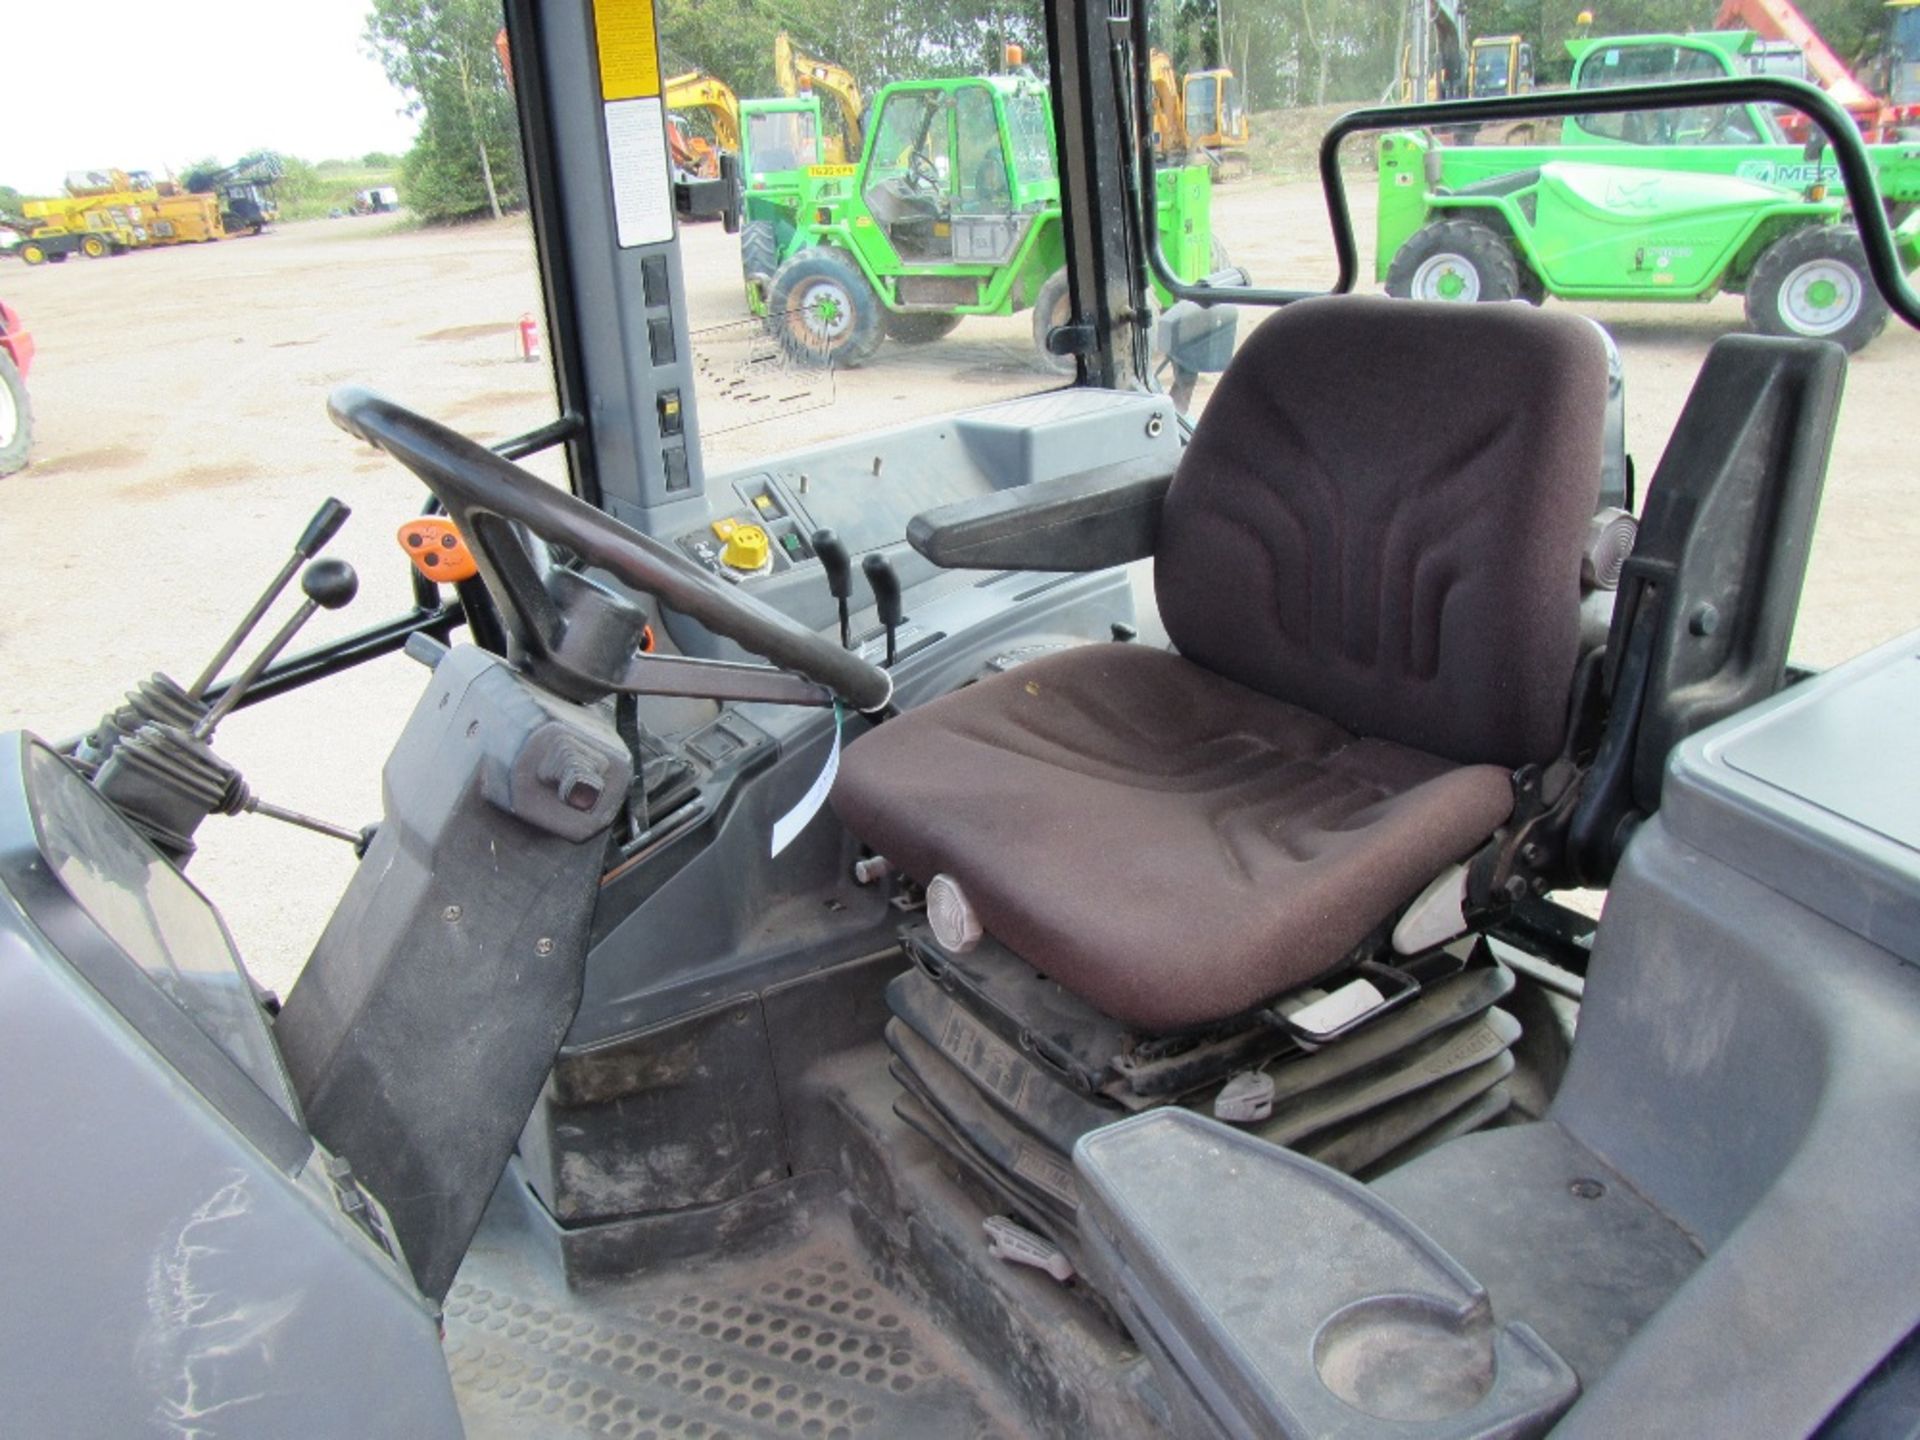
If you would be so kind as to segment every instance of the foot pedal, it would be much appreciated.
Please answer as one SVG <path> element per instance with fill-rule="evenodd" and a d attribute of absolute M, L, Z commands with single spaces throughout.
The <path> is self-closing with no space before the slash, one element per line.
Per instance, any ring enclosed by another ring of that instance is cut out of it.
<path fill-rule="evenodd" d="M 1072 1279 L 1075 1273 L 1073 1265 L 1061 1248 L 1009 1218 L 1002 1216 L 990 1216 L 984 1222 L 991 1256 L 1003 1261 L 1038 1269 L 1061 1284 Z"/>

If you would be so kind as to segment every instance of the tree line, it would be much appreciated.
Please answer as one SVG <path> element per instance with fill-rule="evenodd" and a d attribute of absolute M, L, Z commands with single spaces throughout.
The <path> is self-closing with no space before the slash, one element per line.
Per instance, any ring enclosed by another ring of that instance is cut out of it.
<path fill-rule="evenodd" d="M 1019 45 L 1035 69 L 1046 69 L 1045 36 L 1038 5 L 1017 0 L 660 0 L 661 43 L 669 70 L 707 70 L 744 97 L 774 94 L 773 37 L 784 29 L 802 49 L 849 68 L 868 92 L 900 78 L 997 72 L 1007 44 Z M 374 0 L 365 31 L 369 47 L 420 122 L 419 139 L 403 161 L 400 181 L 408 206 L 429 221 L 499 213 L 524 203 L 525 184 L 512 95 L 494 42 L 502 21 L 498 0 Z M 1240 76 L 1248 105 L 1256 109 L 1378 100 L 1395 85 L 1406 37 L 1409 0 L 1162 0 L 1150 10 L 1151 34 L 1183 71 L 1225 64 Z M 1464 0 L 1470 35 L 1519 34 L 1533 45 L 1541 84 L 1566 79 L 1570 66 L 1564 42 L 1572 36 L 1696 30 L 1711 26 L 1718 0 Z M 1838 54 L 1866 74 L 1883 45 L 1887 21 L 1882 0 L 1800 0 L 1800 8 Z"/>

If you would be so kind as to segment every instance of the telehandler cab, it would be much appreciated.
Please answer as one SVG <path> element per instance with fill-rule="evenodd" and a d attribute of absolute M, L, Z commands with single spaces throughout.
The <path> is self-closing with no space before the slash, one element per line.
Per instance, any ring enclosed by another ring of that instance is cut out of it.
<path fill-rule="evenodd" d="M 84 736 L 0 742 L 0 1391 L 9 1435 L 220 1437 L 1210 1436 L 1875 1435 L 1912 1432 L 1920 1317 L 1920 827 L 1920 636 L 1811 676 L 1786 658 L 1848 361 L 1830 342 L 1735 335 L 1714 345 L 1642 497 L 1617 480 L 1605 336 L 1570 312 L 1237 290 L 1259 321 L 1189 430 L 1150 380 L 1149 281 L 1205 310 L 1220 292 L 1181 281 L 1155 241 L 1145 7 L 1045 6 L 1069 300 L 1049 349 L 1075 359 L 1073 385 L 709 470 L 678 238 L 621 187 L 645 180 L 616 106 L 651 103 L 652 33 L 622 0 L 512 0 L 506 8 L 561 415 L 492 449 L 365 387 L 305 398 L 432 496 L 401 536 L 419 578 L 412 612 L 294 655 L 304 621 L 355 599 L 354 572 L 323 552 L 346 516 L 323 505 L 260 603 L 188 684 L 152 675 Z M 263 804 L 220 748 L 232 711 L 401 649 L 421 664 L 419 702 L 390 756 L 378 822 L 338 832 L 363 858 L 285 1000 L 260 993 L 192 869 L 196 833 Z M 1873 183 L 1843 114 L 1809 86 L 1751 80 L 1826 127 L 1855 192 Z M 1903 322 L 1920 319 L 1877 207 L 1861 223 L 1873 277 Z M 1566 96 L 1425 106 L 1441 123 L 1554 112 Z M 297 574 L 304 600 L 263 646 L 246 637 Z M 1345 292 L 1356 252 L 1338 188 L 1328 193 Z M 1360 130 L 1405 127 L 1406 107 L 1347 116 L 1328 140 Z M 1555 900 L 1575 885 L 1608 890 L 1598 924 Z M 560 448 L 571 493 L 516 463 Z M 1136 611 L 1131 563 L 1151 558 L 1154 605 Z M 1688 86 L 1607 101 L 1689 102 Z"/>

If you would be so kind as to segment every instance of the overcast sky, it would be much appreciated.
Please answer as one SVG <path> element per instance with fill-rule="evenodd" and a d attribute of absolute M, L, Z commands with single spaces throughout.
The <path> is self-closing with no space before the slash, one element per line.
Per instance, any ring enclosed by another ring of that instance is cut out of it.
<path fill-rule="evenodd" d="M 11 120 L 0 132 L 0 182 L 30 194 L 54 193 L 72 169 L 149 169 L 157 174 L 211 155 L 228 162 L 263 146 L 313 161 L 357 157 L 374 149 L 400 153 L 410 146 L 416 122 L 399 113 L 402 102 L 360 40 L 369 0 L 186 0 L 171 5 L 148 0 L 0 1 L 7 61 L 3 90 Z"/>

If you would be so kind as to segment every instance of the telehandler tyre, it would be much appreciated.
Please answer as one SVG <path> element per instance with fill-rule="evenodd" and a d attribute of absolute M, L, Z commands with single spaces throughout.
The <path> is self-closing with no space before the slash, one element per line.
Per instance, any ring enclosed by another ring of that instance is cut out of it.
<path fill-rule="evenodd" d="M 907 345 L 918 345 L 934 342 L 953 332 L 964 318 L 960 315 L 931 312 L 888 312 L 884 321 L 885 333 L 895 341 Z"/>
<path fill-rule="evenodd" d="M 1070 377 L 1076 374 L 1077 362 L 1073 355 L 1053 355 L 1047 349 L 1047 336 L 1054 328 L 1071 323 L 1072 313 L 1067 271 L 1063 268 L 1044 283 L 1040 289 L 1033 308 L 1032 328 L 1037 360 L 1041 369 L 1049 373 Z"/>
<path fill-rule="evenodd" d="M 1787 233 L 1761 253 L 1746 281 L 1745 301 L 1748 324 L 1759 333 L 1777 336 L 1827 338 L 1840 344 L 1850 352 L 1859 351 L 1885 328 L 1890 312 L 1871 276 L 1859 233 L 1850 225 L 1809 225 Z"/>
<path fill-rule="evenodd" d="M 1471 220 L 1445 219 L 1429 223 L 1407 240 L 1391 262 L 1386 282 L 1387 293 L 1393 297 L 1462 303 L 1512 300 L 1523 296 L 1519 265 L 1506 238 L 1487 226 Z"/>
<path fill-rule="evenodd" d="M 768 316 L 785 352 L 795 363 L 812 367 L 855 368 L 870 358 L 884 337 L 882 305 L 856 264 L 841 253 L 825 246 L 802 251 L 777 270 L 769 287 Z"/>
<path fill-rule="evenodd" d="M 739 239 L 743 277 L 751 285 L 757 283 L 764 289 L 778 268 L 779 260 L 779 248 L 776 230 L 771 221 L 758 220 L 746 222 L 741 228 Z"/>
<path fill-rule="evenodd" d="M 31 442 L 31 409 L 25 383 L 11 359 L 4 353 L 0 353 L 0 477 L 10 475 L 25 467 Z"/>

